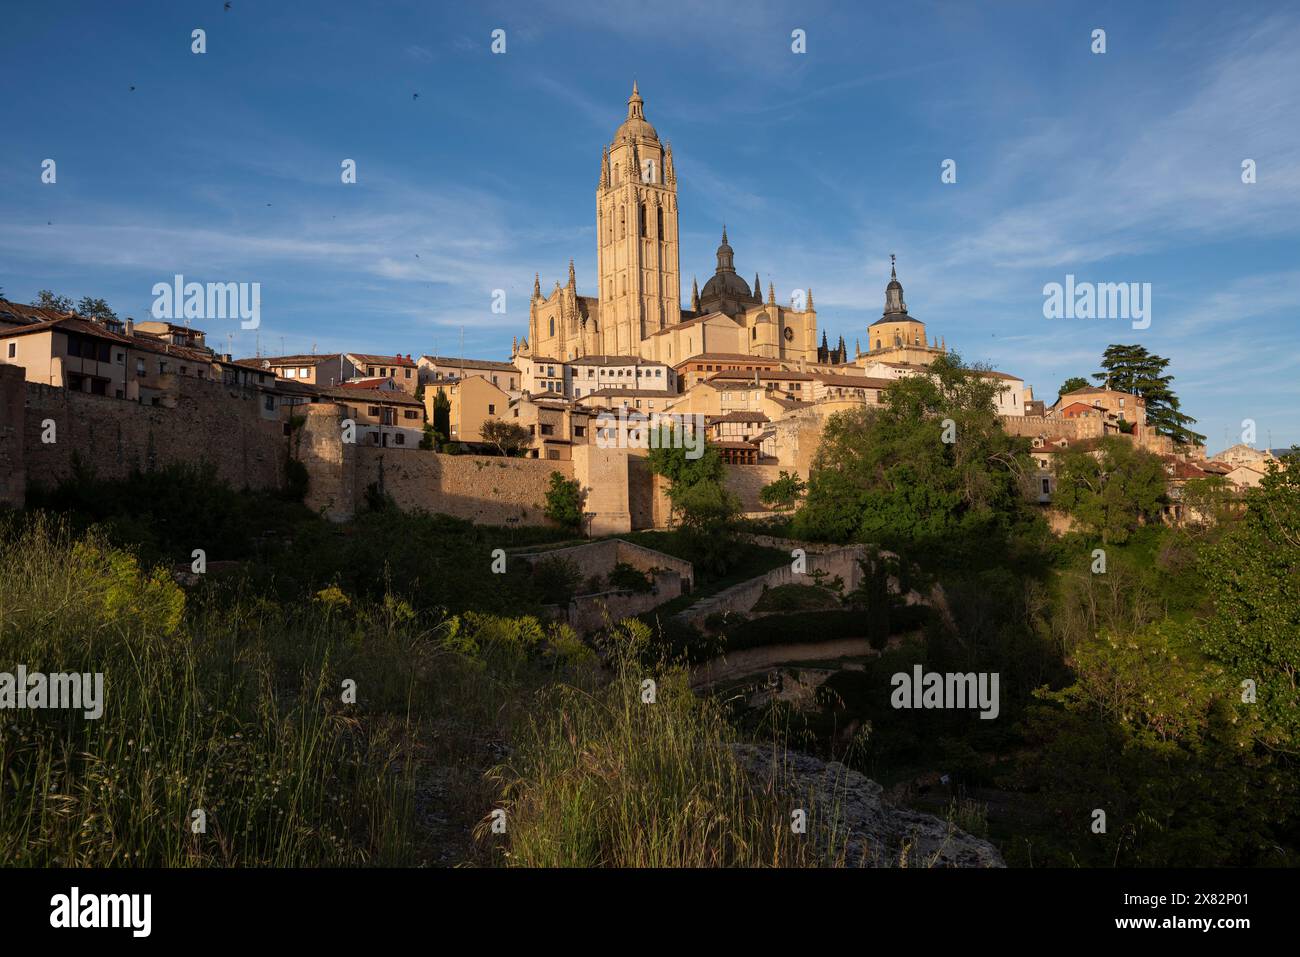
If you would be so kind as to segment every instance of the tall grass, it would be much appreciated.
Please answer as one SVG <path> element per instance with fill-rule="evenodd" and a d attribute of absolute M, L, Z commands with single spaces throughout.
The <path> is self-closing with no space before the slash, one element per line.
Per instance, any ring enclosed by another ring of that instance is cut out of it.
<path fill-rule="evenodd" d="M 143 573 L 131 555 L 111 548 L 96 533 L 75 541 L 64 526 L 41 518 L 0 535 L 0 670 L 104 673 L 104 711 L 100 719 L 87 719 L 80 710 L 0 710 L 0 861 L 24 866 L 339 865 L 404 862 L 410 855 L 410 774 L 401 761 L 404 720 L 366 720 L 342 703 L 329 649 L 348 642 L 343 623 L 323 608 L 287 615 L 272 605 L 242 599 L 187 611 L 185 594 L 163 573 Z M 287 645 L 297 646 L 294 666 L 282 653 Z"/>
<path fill-rule="evenodd" d="M 613 679 L 594 688 L 560 684 L 546 691 L 531 723 L 521 732 L 511 759 L 491 772 L 500 786 L 506 826 L 504 839 L 494 834 L 487 819 L 478 828 L 479 840 L 496 846 L 501 862 L 526 867 L 646 867 L 813 866 L 842 863 L 841 850 L 829 822 L 809 820 L 806 834 L 792 830 L 793 801 L 785 781 L 761 786 L 744 772 L 731 747 L 736 734 L 714 701 L 693 696 L 682 668 L 666 666 L 654 673 L 638 665 L 649 632 L 642 623 L 630 620 L 612 630 L 607 655 Z M 813 817 L 814 801 L 796 802 Z"/>

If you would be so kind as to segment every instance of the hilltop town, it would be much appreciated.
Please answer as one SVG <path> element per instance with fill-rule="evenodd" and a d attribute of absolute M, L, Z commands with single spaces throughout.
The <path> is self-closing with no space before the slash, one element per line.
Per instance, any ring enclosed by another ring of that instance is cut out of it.
<path fill-rule="evenodd" d="M 763 512 L 758 493 L 783 472 L 809 475 L 826 419 L 841 410 L 881 405 L 892 382 L 924 374 L 949 345 L 909 312 L 892 257 L 880 315 L 849 348 L 820 336 L 812 288 L 795 288 L 787 303 L 742 278 L 724 226 L 713 272 L 701 288 L 693 278 L 689 307 L 681 306 L 676 169 L 671 145 L 661 140 L 634 85 L 624 120 L 601 153 L 597 186 L 598 296 L 582 295 L 574 269 L 546 295 L 535 276 L 525 336 L 513 338 L 510 360 L 368 352 L 235 357 L 211 349 L 205 332 L 188 322 L 122 319 L 0 301 L 1 458 L 9 476 L 1 500 L 21 506 L 27 476 L 52 482 L 69 474 L 74 455 L 109 478 L 149 461 L 216 455 L 224 477 L 237 486 L 269 487 L 284 480 L 276 464 L 288 436 L 312 478 L 309 502 L 337 518 L 347 518 L 370 483 L 380 481 L 402 506 L 426 507 L 482 521 L 521 505 L 524 523 L 546 521 L 533 505 L 552 470 L 577 479 L 588 492 L 593 533 L 666 525 L 671 516 L 627 433 L 629 416 L 654 428 L 661 420 L 701 433 L 729 466 L 728 483 L 749 513 Z M 1221 477 L 1238 490 L 1255 486 L 1279 453 L 1240 444 L 1207 459 L 1203 446 L 1178 444 L 1147 422 L 1143 397 L 1101 386 L 1083 386 L 1044 401 L 1015 373 L 981 368 L 977 375 L 997 382 L 996 410 L 1007 433 L 1029 439 L 1037 472 L 1025 478 L 1026 494 L 1045 507 L 1052 503 L 1058 454 L 1115 435 L 1162 457 L 1171 485 L 1168 519 L 1182 518 L 1176 490 L 1192 478 Z M 431 455 L 520 456 L 516 481 L 488 496 L 460 486 L 454 465 L 430 468 Z M 54 439 L 41 429 L 54 422 Z"/>

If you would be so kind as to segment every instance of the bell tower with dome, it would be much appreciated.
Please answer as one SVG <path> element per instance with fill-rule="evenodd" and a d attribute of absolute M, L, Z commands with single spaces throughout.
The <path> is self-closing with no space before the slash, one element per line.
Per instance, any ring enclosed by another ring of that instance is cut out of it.
<path fill-rule="evenodd" d="M 752 356 L 795 365 L 817 361 L 816 318 L 811 289 L 792 290 L 778 302 L 774 284 L 769 280 L 765 296 L 757 274 L 752 288 L 736 271 L 734 250 L 723 227 L 715 271 L 700 291 L 693 287 L 690 308 L 681 306 L 677 179 L 672 148 L 646 119 L 643 100 L 634 81 L 625 118 L 603 150 L 596 192 L 597 286 L 594 296 L 579 293 L 575 264 L 570 260 L 566 284 L 558 281 L 547 295 L 536 275 L 529 303 L 528 336 L 515 344 L 512 358 L 553 365 L 591 356 L 629 357 L 675 365 L 696 357 L 712 357 L 707 366 L 735 368 L 739 357 Z"/>
<path fill-rule="evenodd" d="M 910 315 L 903 297 L 903 287 L 896 274 L 895 256 L 891 254 L 891 276 L 886 288 L 884 313 L 868 327 L 867 351 L 858 353 L 857 362 L 860 366 L 875 361 L 890 361 L 928 365 L 936 355 L 946 353 L 946 344 L 939 340 L 929 343 L 924 322 Z"/>
<path fill-rule="evenodd" d="M 596 334 L 598 350 L 610 355 L 637 355 L 642 340 L 681 320 L 677 192 L 671 145 L 662 144 L 653 126 L 645 119 L 643 101 L 634 82 L 626 118 L 604 152 L 596 195 L 600 328 Z"/>

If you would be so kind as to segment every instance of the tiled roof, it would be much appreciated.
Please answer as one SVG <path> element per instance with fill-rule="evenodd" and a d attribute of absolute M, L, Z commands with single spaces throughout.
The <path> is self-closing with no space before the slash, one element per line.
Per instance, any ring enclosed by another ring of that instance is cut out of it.
<path fill-rule="evenodd" d="M 894 386 L 896 380 L 871 377 L 834 374 L 817 374 L 814 379 L 828 385 L 848 387 L 882 389 Z"/>
<path fill-rule="evenodd" d="M 622 396 L 630 397 L 675 398 L 678 394 L 662 390 L 632 389 L 602 388 L 585 394 L 580 398 L 585 399 L 589 397 L 606 398 L 616 398 Z"/>
<path fill-rule="evenodd" d="M 742 381 L 747 380 L 752 382 L 756 376 L 759 381 L 814 381 L 814 376 L 807 373 L 779 370 L 724 370 L 716 373 L 709 377 L 709 381 L 730 380 Z"/>
<path fill-rule="evenodd" d="M 56 328 L 125 344 L 133 344 L 135 340 L 120 334 L 109 331 L 101 325 L 88 320 L 73 316 L 65 316 L 58 318 L 33 322 L 28 324 L 0 330 L 0 337 L 7 338 L 43 332 Z"/>
<path fill-rule="evenodd" d="M 415 368 L 416 362 L 406 356 L 398 355 L 380 355 L 357 353 L 350 353 L 346 355 L 351 359 L 355 359 L 370 364 L 393 365 Z"/>
<path fill-rule="evenodd" d="M 457 358 L 429 355 L 421 355 L 420 361 L 439 366 L 472 369 L 487 369 L 497 371 L 510 372 L 518 374 L 520 370 L 509 362 L 504 361 Z"/>
<path fill-rule="evenodd" d="M 322 395 L 351 401 L 370 401 L 378 404 L 383 403 L 424 407 L 420 401 L 402 390 L 386 390 L 337 387 L 320 390 Z"/>
<path fill-rule="evenodd" d="M 674 368 L 678 368 L 689 363 L 702 362 L 706 363 L 710 362 L 727 361 L 774 365 L 780 364 L 778 360 L 743 354 L 731 353 L 700 353 L 676 363 Z"/>
<path fill-rule="evenodd" d="M 706 425 L 735 422 L 740 423 L 765 423 L 770 421 L 769 417 L 761 412 L 753 411 L 733 411 L 720 416 L 710 417 L 706 420 Z"/>
<path fill-rule="evenodd" d="M 50 321 L 58 319 L 72 317 L 76 313 L 65 313 L 50 309 L 29 305 L 16 303 L 6 300 L 0 299 L 0 321 L 20 323 L 25 324 Z"/>
<path fill-rule="evenodd" d="M 332 354 L 307 354 L 270 357 L 251 358 L 238 360 L 240 364 L 250 365 L 255 364 L 260 367 L 277 366 L 313 367 L 327 361 L 338 361 L 341 357 L 340 353 Z"/>

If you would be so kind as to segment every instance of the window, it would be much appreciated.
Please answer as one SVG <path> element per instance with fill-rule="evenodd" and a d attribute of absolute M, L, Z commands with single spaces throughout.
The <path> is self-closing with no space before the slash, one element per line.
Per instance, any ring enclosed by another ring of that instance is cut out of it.
<path fill-rule="evenodd" d="M 138 375 L 145 375 L 145 360 L 137 357 L 136 364 L 136 371 Z"/>
<path fill-rule="evenodd" d="M 160 360 L 158 364 L 159 369 L 158 370 L 160 375 L 167 373 L 168 369 L 168 362 Z"/>
<path fill-rule="evenodd" d="M 664 371 L 660 368 L 655 370 L 655 376 L 661 378 Z"/>
<path fill-rule="evenodd" d="M 117 352 L 115 355 L 115 360 L 117 364 L 124 365 L 125 363 L 125 352 Z"/>
<path fill-rule="evenodd" d="M 419 414 L 417 411 L 409 409 L 404 411 L 403 416 L 406 419 L 415 419 L 419 418 Z"/>
<path fill-rule="evenodd" d="M 495 404 L 488 404 L 488 415 L 495 415 Z"/>
<path fill-rule="evenodd" d="M 640 230 L 640 234 L 643 238 L 647 235 L 646 212 L 645 204 L 640 204 L 639 208 Z"/>
<path fill-rule="evenodd" d="M 1046 495 L 1050 493 L 1050 481 L 1048 478 L 1044 478 L 1041 480 L 1042 488 L 1042 494 Z"/>
<path fill-rule="evenodd" d="M 404 377 L 408 380 L 411 376 L 412 369 L 408 368 L 404 370 Z"/>
<path fill-rule="evenodd" d="M 16 358 L 16 344 L 12 342 L 8 344 L 8 358 Z"/>
<path fill-rule="evenodd" d="M 188 375 L 188 367 L 183 365 L 180 368 L 180 375 Z"/>
<path fill-rule="evenodd" d="M 267 411 L 273 411 L 275 408 L 275 397 L 272 395 L 267 395 L 264 399 L 264 406 Z"/>
<path fill-rule="evenodd" d="M 378 417 L 380 413 L 380 410 L 378 406 L 368 406 L 367 411 L 368 416 L 374 417 Z"/>
<path fill-rule="evenodd" d="M 586 430 L 585 426 L 573 426 L 573 432 L 574 436 L 580 438 L 585 436 Z"/>
<path fill-rule="evenodd" d="M 555 331 L 555 322 L 553 316 L 549 321 L 549 334 L 554 337 Z"/>
<path fill-rule="evenodd" d="M 287 368 L 285 371 L 285 377 L 291 379 L 296 378 L 296 373 L 298 371 L 294 368 Z"/>
<path fill-rule="evenodd" d="M 662 207 L 658 207 L 657 230 L 657 236 L 662 241 L 664 237 L 664 224 L 663 211 Z"/>
<path fill-rule="evenodd" d="M 590 378 L 594 377 L 595 373 L 595 370 L 591 368 L 588 368 L 587 373 L 587 377 Z"/>
<path fill-rule="evenodd" d="M 540 427 L 541 434 L 544 436 L 550 436 L 554 434 L 554 425 L 542 424 Z"/>
<path fill-rule="evenodd" d="M 395 437 L 395 444 L 400 445 L 405 445 L 405 435 L 402 433 L 398 433 Z"/>
<path fill-rule="evenodd" d="M 372 366 L 367 367 L 367 376 L 373 377 L 375 374 L 375 368 Z"/>

